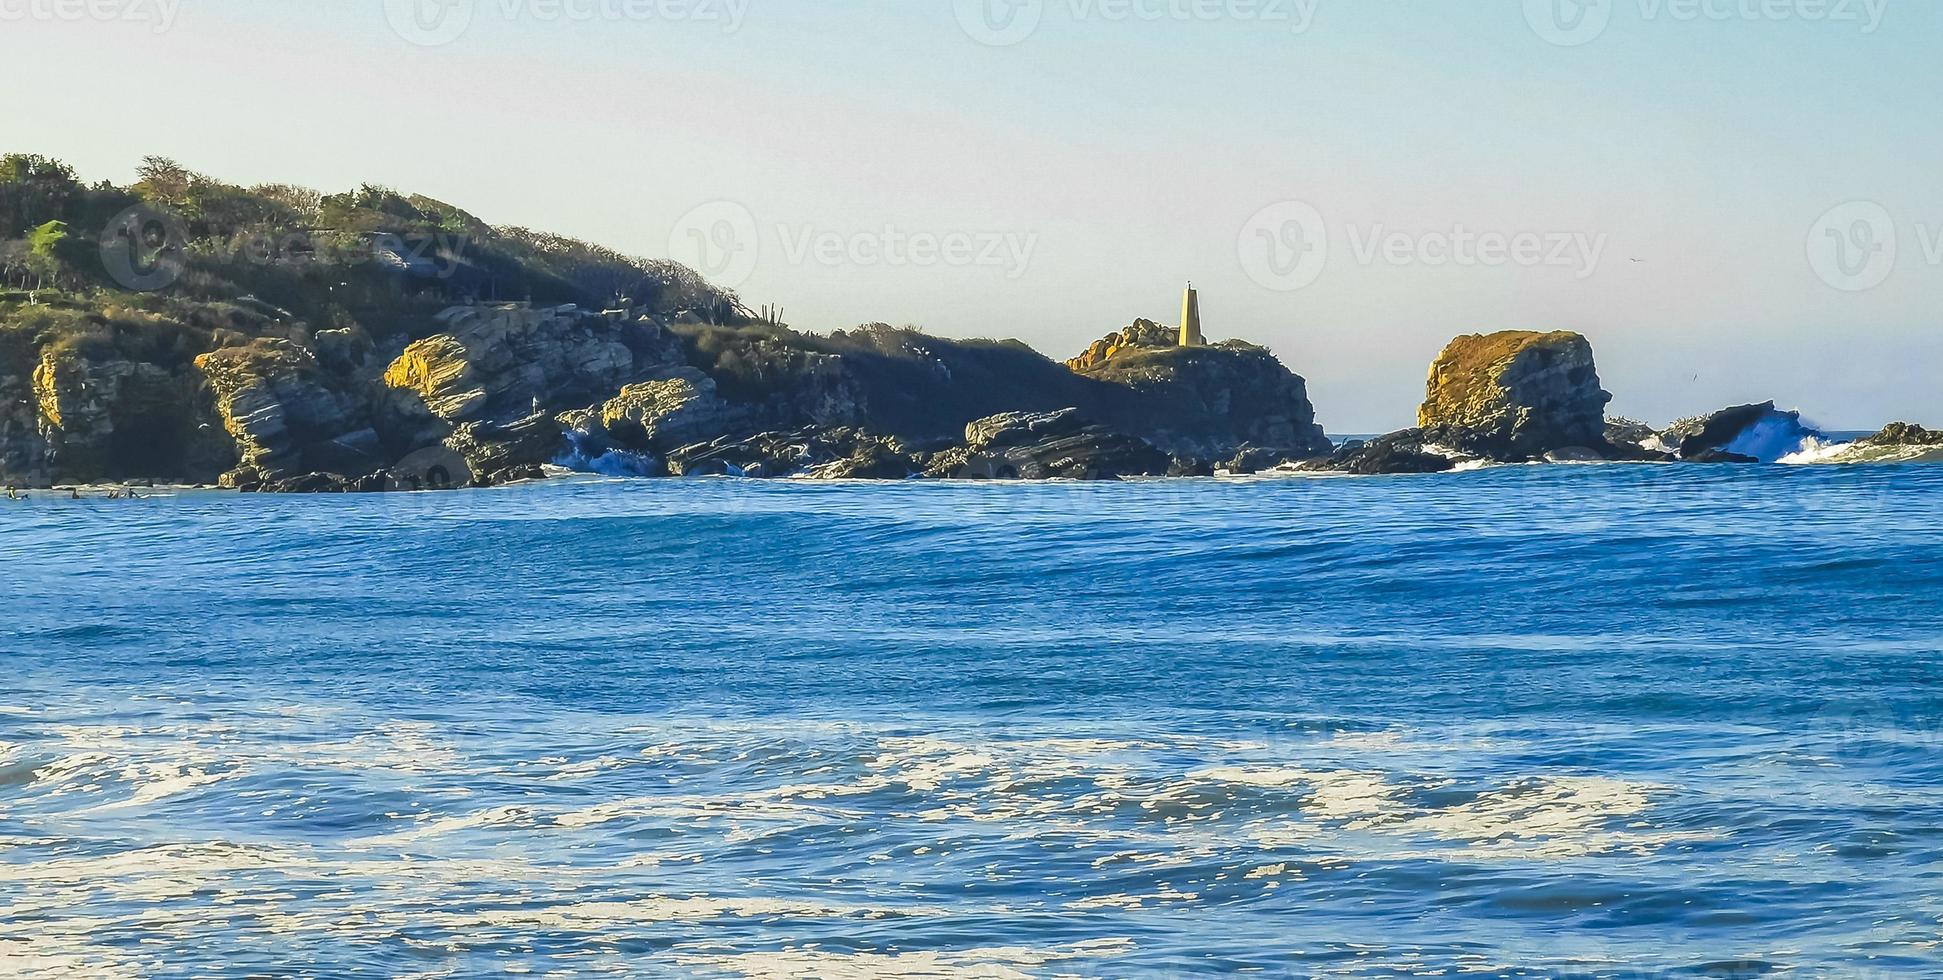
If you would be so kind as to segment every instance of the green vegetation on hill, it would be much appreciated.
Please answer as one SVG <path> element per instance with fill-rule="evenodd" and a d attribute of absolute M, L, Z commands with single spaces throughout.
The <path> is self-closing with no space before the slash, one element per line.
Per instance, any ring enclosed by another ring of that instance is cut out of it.
<path fill-rule="evenodd" d="M 897 477 L 920 470 L 921 453 L 956 452 L 937 472 L 969 471 L 968 425 L 1002 415 L 1070 420 L 1051 440 L 1047 472 L 1133 472 L 1132 463 L 1189 457 L 1197 470 L 1245 445 L 1298 456 L 1327 449 L 1301 380 L 1263 351 L 1231 347 L 1171 350 L 1175 331 L 1131 329 L 1101 343 L 1085 371 L 1050 360 L 1016 340 L 951 340 L 877 322 L 824 336 L 794 331 L 674 262 L 634 258 L 596 244 L 487 222 L 444 201 L 370 185 L 332 194 L 281 184 L 242 187 L 148 157 L 130 186 L 84 185 L 68 166 L 41 156 L 0 156 L 0 484 L 149 478 L 254 487 L 390 489 L 526 478 L 549 461 L 640 450 L 667 456 L 669 472 L 801 468 L 805 444 L 850 454 L 842 472 Z M 1093 458 L 1100 466 L 1051 464 Z M 1150 338 L 1171 349 L 1144 351 Z"/>
<path fill-rule="evenodd" d="M 153 308 L 157 314 L 182 314 L 181 303 L 224 304 L 261 311 L 278 320 L 299 319 L 318 329 L 359 326 L 378 339 L 422 327 L 425 314 L 459 301 L 526 301 L 602 308 L 625 305 L 648 315 L 690 315 L 706 322 L 735 322 L 743 312 L 737 298 L 676 263 L 630 257 L 598 245 L 515 227 L 495 227 L 450 204 L 371 185 L 333 195 L 281 184 L 240 187 L 189 170 L 170 160 L 148 157 L 131 186 L 84 185 L 67 165 L 40 156 L 16 154 L 0 158 L 0 286 L 0 304 L 62 297 L 99 308 L 111 302 L 130 303 L 126 293 L 166 291 L 174 309 Z"/>

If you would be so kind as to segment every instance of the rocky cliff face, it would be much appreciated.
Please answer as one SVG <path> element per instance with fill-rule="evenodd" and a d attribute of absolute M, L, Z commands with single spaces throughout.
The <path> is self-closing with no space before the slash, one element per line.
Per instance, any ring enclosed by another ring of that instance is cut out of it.
<path fill-rule="evenodd" d="M 1532 459 L 1552 452 L 1577 448 L 1599 451 L 1606 447 L 1605 409 L 1612 396 L 1602 389 L 1589 342 L 1577 333 L 1508 331 L 1487 335 L 1472 335 L 1455 339 L 1431 365 L 1426 399 L 1418 414 L 1425 440 L 1494 459 Z"/>
<path fill-rule="evenodd" d="M 109 345 L 56 345 L 46 347 L 22 391 L 21 378 L 0 379 L 0 390 L 12 388 L 19 399 L 0 421 L 0 468 L 8 482 L 45 483 L 55 477 L 80 482 L 161 476 L 173 479 L 211 479 L 233 461 L 234 453 L 216 429 L 209 395 L 194 372 L 126 357 Z"/>
<path fill-rule="evenodd" d="M 1333 447 L 1317 420 L 1303 378 L 1290 371 L 1264 348 L 1232 340 L 1209 347 L 1179 348 L 1178 330 L 1143 320 L 1095 344 L 1087 353 L 1067 364 L 1082 377 L 1114 386 L 1102 405 L 1088 413 L 1118 431 L 1135 434 L 1168 453 L 1210 460 L 1227 459 L 1246 447 L 1277 450 L 1292 459 L 1326 455 Z"/>
<path fill-rule="evenodd" d="M 376 435 L 357 396 L 334 387 L 310 351 L 287 340 L 265 339 L 242 346 L 221 349 L 198 357 L 196 363 L 214 392 L 216 413 L 239 449 L 239 468 L 227 481 L 232 484 L 290 477 L 313 471 L 368 472 L 387 461 L 378 458 Z"/>
<path fill-rule="evenodd" d="M 445 331 L 411 344 L 384 372 L 385 385 L 417 395 L 433 414 L 449 422 L 507 422 L 533 415 L 535 406 L 556 411 L 583 406 L 611 395 L 624 385 L 679 362 L 679 346 L 659 327 L 643 321 L 616 321 L 572 308 L 544 309 L 462 307 L 439 314 Z"/>

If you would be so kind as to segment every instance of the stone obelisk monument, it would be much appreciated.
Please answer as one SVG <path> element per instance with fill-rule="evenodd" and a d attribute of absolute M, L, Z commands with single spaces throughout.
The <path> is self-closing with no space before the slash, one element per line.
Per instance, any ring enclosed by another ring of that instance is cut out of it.
<path fill-rule="evenodd" d="M 1197 291 L 1190 282 L 1185 291 L 1181 321 L 1180 347 L 1197 347 L 1208 346 L 1203 332 Z"/>

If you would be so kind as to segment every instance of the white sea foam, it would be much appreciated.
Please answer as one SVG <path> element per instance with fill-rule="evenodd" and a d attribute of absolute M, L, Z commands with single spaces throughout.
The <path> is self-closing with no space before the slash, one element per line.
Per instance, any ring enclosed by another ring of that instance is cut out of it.
<path fill-rule="evenodd" d="M 1097 958 L 1122 952 L 1133 947 L 1132 940 L 1116 938 L 1092 941 L 1062 948 L 1042 949 L 998 947 L 953 951 L 929 951 L 890 953 L 844 953 L 805 949 L 772 952 L 682 956 L 684 966 L 713 968 L 750 978 L 801 980 L 1032 980 L 1034 975 L 1024 970 L 1067 961 Z"/>
<path fill-rule="evenodd" d="M 855 860 L 875 866 L 943 859 L 998 840 L 1071 851 L 1094 875 L 1084 891 L 1053 896 L 1052 907 L 1102 916 L 1206 904 L 1211 887 L 1268 891 L 1367 860 L 1548 860 L 1611 853 L 1646 853 L 1682 837 L 1652 826 L 1654 797 L 1672 790 L 1612 779 L 1541 775 L 1453 792 L 1455 778 L 1436 774 L 1433 760 L 1455 743 L 1404 730 L 1246 740 L 1153 733 L 1122 739 L 891 733 L 864 725 L 640 726 L 602 734 L 598 750 L 545 752 L 521 763 L 431 725 L 382 722 L 268 740 L 223 725 L 59 728 L 63 753 L 38 770 L 23 804 L 57 808 L 76 821 L 131 816 L 221 782 L 300 765 L 407 789 L 411 805 L 368 832 L 326 847 L 215 842 L 148 846 L 83 857 L 27 857 L 57 844 L 11 839 L 17 861 L 0 865 L 0 921 L 35 922 L 33 930 L 0 925 L 0 941 L 18 960 L 106 975 L 151 973 L 154 961 L 95 938 L 136 932 L 186 944 L 226 920 L 302 942 L 431 928 L 459 938 L 460 951 L 540 930 L 586 936 L 582 957 L 606 956 L 649 924 L 820 921 L 987 917 L 1000 911 L 989 902 L 910 902 L 894 891 L 843 889 L 815 897 L 677 885 L 750 853 L 868 830 Z M 684 965 L 757 975 L 986 976 L 1036 972 L 1070 955 L 1039 951 L 829 953 L 807 948 L 781 953 L 731 949 L 684 952 Z M 669 775 L 669 791 L 602 794 L 594 777 L 639 768 Z M 524 802 L 474 798 L 448 785 L 503 781 L 538 787 Z M 607 865 L 574 858 L 592 846 L 615 852 Z"/>

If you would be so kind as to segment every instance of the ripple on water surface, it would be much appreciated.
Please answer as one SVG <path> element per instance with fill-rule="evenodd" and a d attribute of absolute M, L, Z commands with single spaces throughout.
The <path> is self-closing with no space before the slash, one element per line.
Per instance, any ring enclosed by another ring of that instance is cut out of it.
<path fill-rule="evenodd" d="M 582 481 L 488 493 L 305 500 L 191 494 L 106 507 L 41 500 L 0 514 L 0 553 L 13 587 L 0 645 L 0 959 L 11 974 L 117 976 L 467 976 L 565 971 L 705 976 L 1116 976 L 1250 971 L 1289 976 L 1927 975 L 1943 956 L 1938 596 L 1943 594 L 1943 480 L 1916 466 L 1835 469 L 1584 467 L 1490 471 L 1429 478 L 958 487 Z"/>

